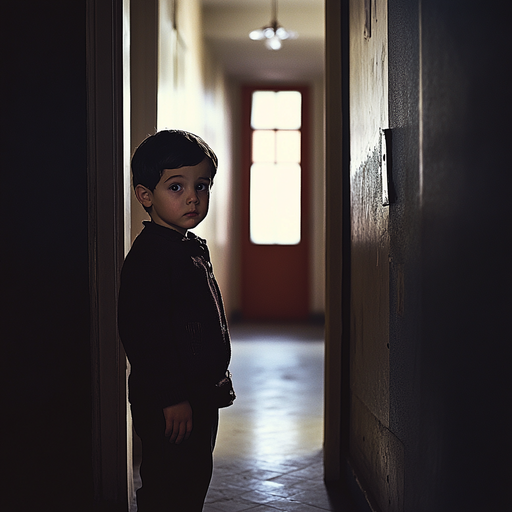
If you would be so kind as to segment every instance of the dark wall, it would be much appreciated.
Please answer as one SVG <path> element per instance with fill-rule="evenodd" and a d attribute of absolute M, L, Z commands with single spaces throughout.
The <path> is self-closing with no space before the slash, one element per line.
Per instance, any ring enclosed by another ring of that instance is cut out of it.
<path fill-rule="evenodd" d="M 389 355 L 390 375 L 390 408 L 389 421 L 390 429 L 404 445 L 403 467 L 404 483 L 403 510 L 420 512 L 417 497 L 424 482 L 420 470 L 428 462 L 420 460 L 419 453 L 421 425 L 421 361 L 420 357 L 421 337 L 421 285 L 422 281 L 420 175 L 419 169 L 420 137 L 419 87 L 420 67 L 419 40 L 419 12 L 417 2 L 408 0 L 389 0 L 388 42 L 389 48 L 389 116 L 391 139 L 392 202 L 389 208 L 390 258 L 390 351 Z"/>
<path fill-rule="evenodd" d="M 2 463 L 7 484 L 2 494 L 2 509 L 13 511 L 37 510 L 68 511 L 92 510 L 91 393 L 89 323 L 89 291 L 87 226 L 86 1 L 47 1 L 10 2 L 2 4 L 2 88 L 1 159 L 3 197 L 2 300 L 2 334 L 4 391 L 7 407 L 3 412 Z"/>
<path fill-rule="evenodd" d="M 389 0 L 389 49 L 390 121 L 393 137 L 393 174 L 398 200 L 390 207 L 391 264 L 390 291 L 390 427 L 405 445 L 405 511 L 498 510 L 509 504 L 511 438 L 508 420 L 511 385 L 510 371 L 512 330 L 510 324 L 512 278 L 510 267 L 511 228 L 510 199 L 512 166 L 510 162 L 511 110 L 509 75 L 511 44 L 500 24 L 510 16 L 510 6 L 502 1 L 488 6 L 476 1 L 436 0 L 425 2 Z"/>
<path fill-rule="evenodd" d="M 439 481 L 438 510 L 452 510 L 463 502 L 466 510 L 497 509 L 504 504 L 512 474 L 510 470 L 511 438 L 506 418 L 511 388 L 510 370 L 512 329 L 509 320 L 512 309 L 510 255 L 512 237 L 510 207 L 511 171 L 509 143 L 512 133 L 509 123 L 512 112 L 506 69 L 510 66 L 511 44 L 499 22 L 510 17 L 510 6 L 501 2 L 484 9 L 481 2 L 446 1 L 424 2 L 422 11 L 424 155 L 423 262 L 424 273 L 423 304 L 423 339 L 422 348 L 424 389 L 438 392 L 438 396 L 425 393 L 423 412 L 426 418 L 437 415 L 438 421 L 426 429 L 440 441 L 434 452 L 430 451 L 428 457 L 442 464 L 444 471 Z"/>

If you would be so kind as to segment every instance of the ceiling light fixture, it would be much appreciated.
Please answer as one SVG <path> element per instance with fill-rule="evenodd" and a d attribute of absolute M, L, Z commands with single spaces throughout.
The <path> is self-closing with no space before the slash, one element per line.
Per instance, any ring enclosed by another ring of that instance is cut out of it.
<path fill-rule="evenodd" d="M 295 32 L 286 30 L 284 27 L 280 26 L 277 20 L 277 0 L 272 0 L 272 20 L 270 24 L 259 29 L 251 31 L 249 35 L 250 39 L 258 41 L 265 40 L 265 46 L 270 50 L 277 50 L 281 49 L 283 40 L 288 39 L 295 39 L 299 35 Z"/>

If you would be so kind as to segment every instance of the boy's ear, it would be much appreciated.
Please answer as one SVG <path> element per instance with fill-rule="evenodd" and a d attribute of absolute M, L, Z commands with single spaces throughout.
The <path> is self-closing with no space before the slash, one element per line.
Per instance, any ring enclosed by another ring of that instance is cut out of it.
<path fill-rule="evenodd" d="M 138 184 L 135 188 L 135 195 L 137 199 L 144 207 L 149 208 L 152 206 L 152 198 L 153 196 L 151 191 L 147 188 L 140 184 Z"/>

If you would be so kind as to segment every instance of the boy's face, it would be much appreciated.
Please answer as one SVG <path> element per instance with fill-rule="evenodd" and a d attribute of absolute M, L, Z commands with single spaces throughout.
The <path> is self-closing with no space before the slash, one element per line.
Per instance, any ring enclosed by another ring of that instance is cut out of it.
<path fill-rule="evenodd" d="M 175 169 L 165 169 L 155 189 L 152 191 L 141 185 L 137 185 L 135 192 L 138 200 L 147 208 L 151 208 L 150 213 L 153 222 L 175 230 L 184 235 L 187 231 L 198 225 L 206 216 L 208 212 L 211 181 L 211 174 L 210 161 L 206 158 L 200 163 L 193 166 L 186 166 Z"/>

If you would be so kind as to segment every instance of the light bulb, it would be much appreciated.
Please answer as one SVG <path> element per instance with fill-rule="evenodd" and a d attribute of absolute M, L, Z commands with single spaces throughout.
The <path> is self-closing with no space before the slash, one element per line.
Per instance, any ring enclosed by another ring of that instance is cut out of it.
<path fill-rule="evenodd" d="M 264 38 L 264 34 L 262 30 L 261 29 L 257 29 L 250 32 L 249 36 L 251 40 L 260 40 Z"/>
<path fill-rule="evenodd" d="M 275 34 L 274 29 L 270 27 L 264 29 L 264 35 L 267 39 L 271 39 Z"/>
<path fill-rule="evenodd" d="M 277 36 L 282 40 L 284 40 L 288 38 L 289 36 L 288 32 L 283 27 L 279 27 L 276 32 Z"/>
<path fill-rule="evenodd" d="M 270 38 L 265 41 L 265 46 L 269 49 L 273 50 L 277 50 L 281 49 L 282 45 L 281 41 L 277 35 L 274 35 L 274 36 Z"/>

